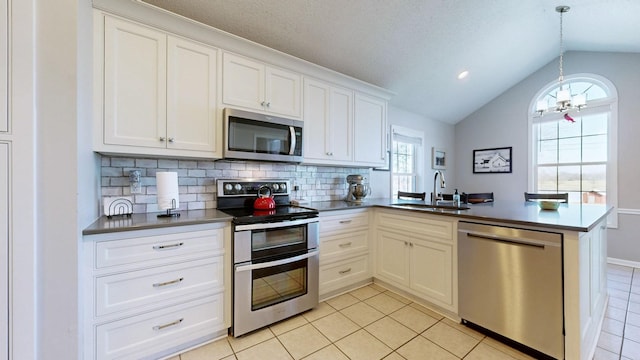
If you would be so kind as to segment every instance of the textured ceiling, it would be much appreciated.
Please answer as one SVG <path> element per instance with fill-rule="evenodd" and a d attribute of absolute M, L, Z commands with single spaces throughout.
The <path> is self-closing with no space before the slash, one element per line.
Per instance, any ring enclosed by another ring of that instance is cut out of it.
<path fill-rule="evenodd" d="M 569 5 L 572 9 L 564 16 L 565 50 L 640 52 L 640 0 L 380 0 L 137 0 L 145 2 L 272 48 L 390 90 L 396 94 L 391 100 L 392 104 L 434 120 L 456 123 L 506 90 L 557 57 L 559 53 L 559 16 L 555 9 L 556 5 Z M 471 73 L 465 80 L 457 80 L 456 75 L 465 68 Z"/>

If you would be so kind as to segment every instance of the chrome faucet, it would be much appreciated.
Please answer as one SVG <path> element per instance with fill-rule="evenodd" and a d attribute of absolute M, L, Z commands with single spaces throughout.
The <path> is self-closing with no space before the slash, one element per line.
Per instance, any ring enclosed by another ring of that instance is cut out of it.
<path fill-rule="evenodd" d="M 432 201 L 432 205 L 437 205 L 437 201 L 442 199 L 442 197 L 438 196 L 437 190 L 437 179 L 439 174 L 440 176 L 440 188 L 444 188 L 446 187 L 445 180 L 444 176 L 442 172 L 438 170 L 435 171 L 433 186 Z"/>

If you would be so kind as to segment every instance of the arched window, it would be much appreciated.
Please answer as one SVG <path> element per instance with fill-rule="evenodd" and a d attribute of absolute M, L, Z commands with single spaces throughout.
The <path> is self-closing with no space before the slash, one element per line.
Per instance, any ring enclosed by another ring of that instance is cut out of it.
<path fill-rule="evenodd" d="M 528 191 L 543 193 L 569 193 L 569 203 L 605 203 L 617 207 L 617 93 L 612 83 L 603 77 L 591 74 L 581 74 L 564 78 L 563 88 L 570 90 L 572 96 L 582 94 L 586 95 L 587 105 L 579 111 L 575 109 L 567 112 L 552 112 L 541 115 L 535 112 L 541 101 L 550 108 L 556 105 L 556 94 L 559 89 L 557 81 L 549 84 L 539 91 L 533 99 L 530 106 L 529 127 L 530 150 L 529 163 L 529 180 Z M 614 214 L 609 220 L 612 227 L 617 227 L 617 219 Z"/>

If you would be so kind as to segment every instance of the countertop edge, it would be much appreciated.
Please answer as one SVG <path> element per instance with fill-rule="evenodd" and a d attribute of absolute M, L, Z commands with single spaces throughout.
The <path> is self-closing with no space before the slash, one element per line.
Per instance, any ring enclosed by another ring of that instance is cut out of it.
<path fill-rule="evenodd" d="M 558 224 L 541 222 L 524 219 L 491 216 L 486 214 L 440 211 L 429 211 L 403 208 L 393 205 L 397 200 L 386 198 L 380 198 L 361 203 L 351 203 L 343 201 L 335 201 L 313 202 L 302 207 L 316 209 L 320 213 L 349 210 L 376 208 L 391 209 L 440 216 L 454 217 L 463 221 L 467 220 L 472 221 L 491 222 L 524 226 L 541 227 L 558 230 L 584 232 L 589 232 L 598 224 L 612 211 L 614 207 L 609 207 L 602 213 L 589 220 L 588 226 L 584 224 L 578 225 Z M 198 210 L 182 211 L 180 218 L 157 218 L 158 213 L 152 213 L 134 214 L 130 217 L 121 217 L 109 219 L 105 216 L 101 217 L 82 231 L 83 236 L 130 231 L 205 224 L 231 221 L 234 217 L 216 209 Z M 482 207 L 477 207 L 476 212 L 483 212 Z"/>

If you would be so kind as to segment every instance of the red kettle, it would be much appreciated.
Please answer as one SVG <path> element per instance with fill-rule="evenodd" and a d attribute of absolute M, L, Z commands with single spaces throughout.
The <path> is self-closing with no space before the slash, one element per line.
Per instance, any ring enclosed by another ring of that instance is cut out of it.
<path fill-rule="evenodd" d="M 264 185 L 259 188 L 257 193 L 258 197 L 254 202 L 254 209 L 260 210 L 264 210 L 275 209 L 275 200 L 271 194 L 272 192 L 270 187 Z"/>

